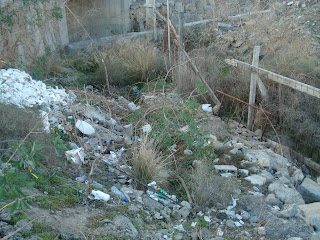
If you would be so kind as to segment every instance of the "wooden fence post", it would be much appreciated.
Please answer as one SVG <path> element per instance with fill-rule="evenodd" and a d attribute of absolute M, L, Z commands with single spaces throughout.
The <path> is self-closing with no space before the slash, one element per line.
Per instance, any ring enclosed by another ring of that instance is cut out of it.
<path fill-rule="evenodd" d="M 256 88 L 258 75 L 255 73 L 251 73 L 250 89 L 249 104 L 254 105 L 255 105 L 256 92 Z M 255 46 L 254 49 L 253 55 L 252 66 L 258 67 L 259 61 L 260 50 L 260 46 Z M 251 107 L 249 107 L 248 110 L 248 115 L 247 128 L 251 130 L 253 125 L 254 112 L 255 110 Z"/>
<path fill-rule="evenodd" d="M 154 40 L 157 41 L 157 23 L 155 9 L 156 11 L 156 0 L 153 0 L 153 24 L 154 36 Z"/>

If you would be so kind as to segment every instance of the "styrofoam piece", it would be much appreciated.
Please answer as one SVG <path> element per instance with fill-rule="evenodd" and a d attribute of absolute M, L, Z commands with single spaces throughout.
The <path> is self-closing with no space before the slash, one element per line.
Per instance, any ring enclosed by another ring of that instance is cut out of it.
<path fill-rule="evenodd" d="M 79 148 L 77 149 L 73 149 L 65 152 L 65 154 L 67 158 L 67 160 L 72 160 L 73 162 L 74 163 L 79 165 L 80 164 L 84 162 L 85 155 L 84 150 L 83 148 Z"/>

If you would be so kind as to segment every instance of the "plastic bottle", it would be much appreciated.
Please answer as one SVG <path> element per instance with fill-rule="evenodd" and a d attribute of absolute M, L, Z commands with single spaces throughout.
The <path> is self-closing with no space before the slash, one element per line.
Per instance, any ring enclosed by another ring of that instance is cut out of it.
<path fill-rule="evenodd" d="M 91 192 L 91 196 L 92 194 L 94 197 L 94 199 L 99 200 L 107 201 L 110 200 L 110 195 L 98 190 L 91 190 L 90 194 Z"/>
<path fill-rule="evenodd" d="M 111 191 L 118 196 L 118 198 L 126 202 L 128 202 L 128 200 L 125 196 L 117 187 L 113 186 L 112 185 Z"/>

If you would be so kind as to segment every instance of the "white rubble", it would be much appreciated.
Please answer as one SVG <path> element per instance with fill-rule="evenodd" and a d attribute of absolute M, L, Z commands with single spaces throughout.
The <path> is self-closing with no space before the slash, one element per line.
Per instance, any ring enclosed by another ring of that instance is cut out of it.
<path fill-rule="evenodd" d="M 84 121 L 78 120 L 75 125 L 79 131 L 80 131 L 84 134 L 87 135 L 91 135 L 95 134 L 95 129 L 88 123 Z"/>
<path fill-rule="evenodd" d="M 33 80 L 31 76 L 25 72 L 15 69 L 0 69 L 0 85 L 1 89 L 0 94 L 0 102 L 9 103 L 16 105 L 20 107 L 31 107 L 37 105 L 44 106 L 48 108 L 52 105 L 66 105 L 70 99 L 69 94 L 66 93 L 64 89 L 61 89 L 49 87 L 44 83 L 40 81 Z"/>

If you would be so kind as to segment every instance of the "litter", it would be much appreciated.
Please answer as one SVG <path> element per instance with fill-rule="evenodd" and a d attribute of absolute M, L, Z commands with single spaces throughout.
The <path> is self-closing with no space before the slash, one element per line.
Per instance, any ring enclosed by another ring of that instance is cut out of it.
<path fill-rule="evenodd" d="M 124 194 L 122 194 L 124 193 L 120 191 L 117 187 L 113 186 L 112 186 L 111 190 L 115 195 L 116 193 L 117 197 L 125 202 L 128 202 L 128 200 Z"/>
<path fill-rule="evenodd" d="M 187 149 L 185 150 L 184 151 L 184 155 L 188 156 L 192 156 L 193 154 L 193 152 L 191 150 Z"/>
<path fill-rule="evenodd" d="M 68 161 L 70 160 L 74 161 L 72 162 L 76 164 L 84 163 L 85 153 L 84 154 L 84 149 L 82 148 L 77 148 L 79 149 L 75 149 L 67 151 L 65 153 L 66 156 Z"/>
<path fill-rule="evenodd" d="M 151 190 L 147 190 L 147 192 L 146 192 L 149 197 L 156 201 L 162 202 L 163 204 L 176 203 L 178 202 L 178 200 L 175 195 L 169 195 L 166 191 L 159 187 L 158 187 L 156 182 L 154 181 L 150 183 L 147 185 L 155 190 L 160 192 L 160 194 L 152 191 Z"/>
<path fill-rule="evenodd" d="M 185 232 L 185 230 L 182 224 L 174 226 L 174 230 L 175 229 L 181 232 Z"/>
<path fill-rule="evenodd" d="M 206 112 L 212 112 L 212 109 L 211 104 L 202 104 L 202 110 Z"/>
<path fill-rule="evenodd" d="M 91 190 L 90 194 L 93 195 L 91 196 L 89 194 L 88 198 L 92 200 L 92 199 L 98 200 L 109 201 L 110 199 L 110 195 L 98 190 Z M 93 196 L 93 198 L 92 197 Z"/>
<path fill-rule="evenodd" d="M 89 123 L 79 120 L 78 120 L 75 125 L 79 131 L 86 135 L 91 135 L 95 134 L 95 130 L 94 129 Z"/>
<path fill-rule="evenodd" d="M 235 199 L 232 197 L 233 204 L 232 205 L 227 207 L 227 210 L 230 210 L 237 206 L 237 203 L 236 202 L 240 199 Z"/>
<path fill-rule="evenodd" d="M 133 111 L 135 111 L 141 108 L 139 107 L 141 106 L 137 106 L 132 102 L 130 102 L 128 105 L 129 109 Z"/>
<path fill-rule="evenodd" d="M 191 225 L 191 227 L 196 227 L 197 223 L 198 222 L 192 222 Z"/>
<path fill-rule="evenodd" d="M 82 177 L 78 177 L 77 176 L 76 181 L 79 182 L 83 183 L 88 184 L 88 181 L 86 176 L 80 176 Z"/>
<path fill-rule="evenodd" d="M 202 216 L 204 215 L 202 211 L 198 212 L 197 215 L 201 217 Z"/>
<path fill-rule="evenodd" d="M 146 134 L 151 132 L 152 128 L 150 124 L 147 124 L 142 127 L 143 133 L 145 133 Z"/>
<path fill-rule="evenodd" d="M 204 216 L 204 220 L 209 223 L 211 222 L 211 218 L 208 216 Z"/>
<path fill-rule="evenodd" d="M 126 149 L 122 147 L 122 148 L 117 151 L 118 152 L 110 151 L 110 153 L 107 158 L 108 159 L 104 159 L 104 163 L 105 161 L 106 163 L 112 165 L 116 165 L 117 167 L 119 159 L 118 158 L 122 156 L 123 152 Z M 106 158 L 105 156 L 102 158 Z"/>
<path fill-rule="evenodd" d="M 240 227 L 243 225 L 239 222 L 235 222 L 235 224 L 234 222 L 235 226 Z"/>
<path fill-rule="evenodd" d="M 217 231 L 216 235 L 220 237 L 221 237 L 225 234 L 224 233 L 221 229 L 222 228 L 218 228 Z"/>

